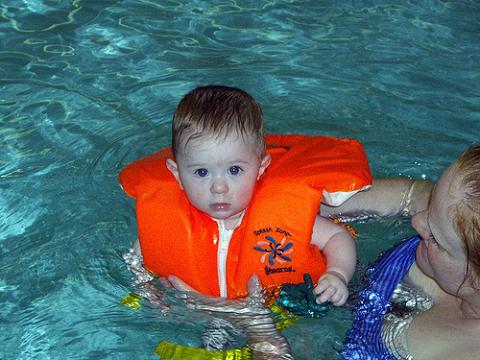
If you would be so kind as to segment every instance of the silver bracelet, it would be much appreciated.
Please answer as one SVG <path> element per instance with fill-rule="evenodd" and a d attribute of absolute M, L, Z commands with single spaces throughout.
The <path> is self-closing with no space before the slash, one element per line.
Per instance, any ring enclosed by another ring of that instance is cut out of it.
<path fill-rule="evenodd" d="M 407 217 L 411 215 L 410 208 L 413 191 L 414 187 L 415 187 L 416 181 L 412 180 L 409 187 L 407 191 L 404 192 L 401 202 L 400 211 L 401 216 Z"/>

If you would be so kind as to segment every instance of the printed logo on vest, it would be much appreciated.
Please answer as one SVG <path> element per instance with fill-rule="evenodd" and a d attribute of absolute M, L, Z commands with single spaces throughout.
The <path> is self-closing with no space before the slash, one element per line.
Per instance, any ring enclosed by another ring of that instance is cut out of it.
<path fill-rule="evenodd" d="M 291 257 L 287 256 L 293 252 L 293 242 L 287 242 L 287 236 L 283 237 L 281 241 L 277 242 L 272 236 L 264 236 L 267 241 L 261 240 L 257 242 L 257 246 L 254 247 L 254 250 L 265 253 L 261 257 L 261 262 L 264 264 L 268 256 L 268 263 L 272 266 L 276 265 L 276 263 L 281 264 L 292 261 Z"/>

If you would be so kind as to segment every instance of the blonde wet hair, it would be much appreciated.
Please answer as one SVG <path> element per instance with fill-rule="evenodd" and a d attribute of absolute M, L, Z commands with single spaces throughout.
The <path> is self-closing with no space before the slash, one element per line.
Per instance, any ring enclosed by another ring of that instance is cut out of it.
<path fill-rule="evenodd" d="M 455 171 L 456 181 L 459 190 L 458 195 L 460 199 L 454 207 L 452 212 L 454 228 L 464 244 L 467 261 L 467 274 L 476 290 L 480 292 L 480 146 L 473 146 L 462 153 L 457 162 Z"/>

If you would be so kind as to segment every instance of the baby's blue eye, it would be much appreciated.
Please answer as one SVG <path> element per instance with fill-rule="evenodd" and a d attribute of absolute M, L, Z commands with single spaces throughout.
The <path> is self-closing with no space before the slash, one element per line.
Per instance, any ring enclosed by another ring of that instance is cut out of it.
<path fill-rule="evenodd" d="M 202 177 L 204 177 L 208 175 L 208 170 L 204 168 L 199 168 L 201 169 L 198 169 L 194 172 L 197 176 Z"/>
<path fill-rule="evenodd" d="M 229 173 L 232 175 L 237 175 L 243 170 L 238 166 L 233 166 L 229 168 Z"/>

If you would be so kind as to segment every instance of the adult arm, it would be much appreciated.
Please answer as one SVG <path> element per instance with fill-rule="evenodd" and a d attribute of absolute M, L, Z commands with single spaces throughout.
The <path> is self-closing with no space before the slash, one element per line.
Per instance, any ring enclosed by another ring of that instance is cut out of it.
<path fill-rule="evenodd" d="M 397 177 L 399 178 L 378 179 L 374 179 L 371 188 L 365 191 L 358 192 L 341 205 L 334 207 L 321 203 L 320 214 L 327 217 L 332 216 L 355 217 L 385 217 L 401 215 L 404 216 L 410 216 L 427 208 L 430 196 L 433 186 L 433 182 L 426 180 L 414 180 Z"/>

